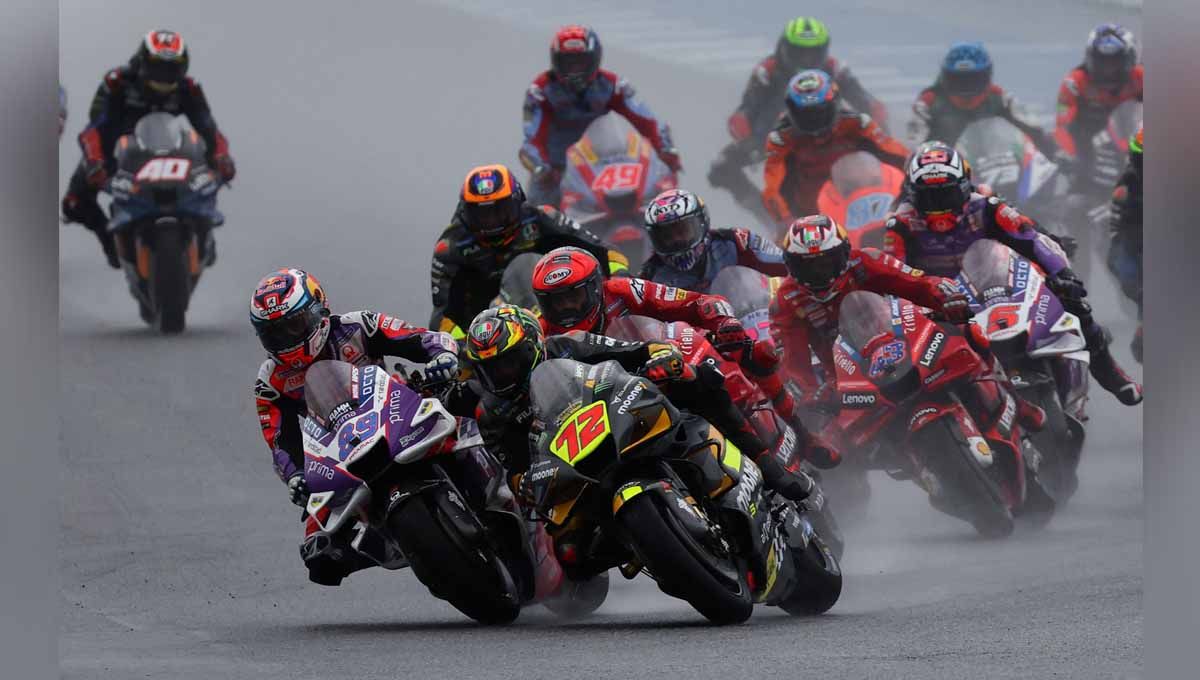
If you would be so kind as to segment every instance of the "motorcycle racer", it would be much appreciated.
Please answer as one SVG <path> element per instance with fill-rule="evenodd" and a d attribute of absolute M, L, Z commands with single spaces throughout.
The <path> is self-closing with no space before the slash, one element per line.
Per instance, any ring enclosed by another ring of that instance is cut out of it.
<path fill-rule="evenodd" d="M 537 203 L 559 204 L 559 182 L 566 164 L 566 150 L 580 139 L 592 121 L 611 110 L 626 118 L 641 135 L 650 142 L 662 161 L 675 173 L 681 169 L 679 154 L 673 145 L 668 126 L 657 119 L 651 110 L 635 96 L 634 88 L 617 74 L 601 68 L 602 47 L 595 31 L 583 25 L 568 25 L 559 29 L 552 40 L 550 48 L 551 68 L 536 76 L 526 93 L 523 112 L 524 141 L 518 155 L 523 165 L 531 174 L 531 195 Z"/>
<path fill-rule="evenodd" d="M 931 276 L 873 248 L 853 249 L 844 228 L 827 216 L 818 214 L 795 220 L 789 227 L 784 242 L 785 263 L 790 271 L 771 306 L 771 331 L 783 353 L 789 375 L 797 381 L 810 402 L 819 401 L 825 393 L 813 369 L 811 358 L 814 352 L 829 374 L 833 374 L 833 342 L 838 334 L 839 309 L 845 294 L 855 290 L 865 290 L 884 295 L 895 295 L 942 313 L 950 320 L 964 321 L 971 315 L 966 297 L 952 281 Z"/>
<path fill-rule="evenodd" d="M 762 199 L 767 212 L 782 225 L 792 221 L 794 215 L 814 208 L 821 184 L 829 178 L 832 166 L 839 158 L 853 151 L 869 151 L 885 163 L 901 168 L 909 152 L 902 143 L 886 134 L 868 114 L 850 112 L 842 108 L 838 85 L 823 71 L 807 70 L 799 73 L 789 82 L 786 99 L 787 112 L 767 138 Z"/>
<path fill-rule="evenodd" d="M 493 452 L 502 452 L 515 488 L 521 493 L 523 472 L 528 469 L 530 448 L 539 428 L 529 397 L 529 380 L 534 368 L 547 358 L 568 358 L 587 363 L 615 360 L 631 373 L 639 371 L 662 387 L 672 402 L 705 418 L 739 448 L 760 463 L 766 481 L 786 497 L 801 501 L 810 494 L 816 483 L 803 472 L 786 470 L 768 451 L 724 388 L 724 377 L 714 365 L 704 363 L 697 369 L 686 363 L 677 347 L 668 343 L 627 342 L 580 331 L 545 337 L 541 323 L 526 310 L 507 305 L 483 310 L 471 324 L 465 343 L 465 357 L 472 374 L 469 385 L 479 399 L 476 415 L 486 443 Z"/>
<path fill-rule="evenodd" d="M 1131 343 L 1131 350 L 1136 360 L 1142 362 L 1142 261 L 1143 255 L 1142 186 L 1143 131 L 1141 128 L 1129 141 L 1129 160 L 1112 194 L 1110 223 L 1111 239 L 1108 260 L 1109 269 L 1118 279 L 1125 295 L 1137 304 L 1139 324 Z"/>
<path fill-rule="evenodd" d="M 506 166 L 496 164 L 474 167 L 465 177 L 453 218 L 436 243 L 431 265 L 431 290 L 433 306 L 429 327 L 459 335 L 476 313 L 487 307 L 499 292 L 505 266 L 518 255 L 529 252 L 544 253 L 561 246 L 572 246 L 586 250 L 608 265 L 607 274 L 627 272 L 628 261 L 621 253 L 608 248 L 601 240 L 553 207 L 529 202 L 521 185 Z"/>
<path fill-rule="evenodd" d="M 913 104 L 913 116 L 909 121 L 907 135 L 909 143 L 914 147 L 928 140 L 937 139 L 953 145 L 972 122 L 986 118 L 997 117 L 1004 119 L 1030 138 L 1040 151 L 1049 158 L 1054 156 L 1056 147 L 1051 136 L 1023 114 L 1015 97 L 992 81 L 993 60 L 980 42 L 960 42 L 954 44 L 943 58 L 939 75 L 934 84 L 924 89 Z"/>
<path fill-rule="evenodd" d="M 1075 275 L 1063 250 L 1051 237 L 1038 231 L 1036 222 L 995 196 L 986 197 L 975 191 L 964 161 L 953 147 L 936 141 L 923 146 L 910 160 L 906 177 L 912 201 L 903 201 L 887 224 L 885 251 L 900 260 L 942 276 L 955 276 L 960 269 L 962 258 L 971 243 L 984 237 L 1000 241 L 1046 271 L 1048 285 L 1069 312 L 1079 317 L 1091 357 L 1090 372 L 1097 382 L 1126 405 L 1135 405 L 1142 400 L 1142 388 L 1121 369 L 1108 350 L 1109 334 L 1093 317 L 1083 282 Z"/>
<path fill-rule="evenodd" d="M 1132 100 L 1143 101 L 1144 66 L 1138 62 L 1137 46 L 1132 32 L 1116 24 L 1101 24 L 1089 34 L 1083 62 L 1068 73 L 1061 83 L 1058 94 L 1055 136 L 1060 152 L 1054 159 L 1060 166 L 1077 173 L 1092 163 L 1091 138 L 1105 127 L 1113 111 L 1123 102 Z"/>
<path fill-rule="evenodd" d="M 778 373 L 780 358 L 774 343 L 764 340 L 752 342 L 740 321 L 734 316 L 732 306 L 723 297 L 694 292 L 637 278 L 600 279 L 598 262 L 587 253 L 576 249 L 562 248 L 546 254 L 535 267 L 533 275 L 534 292 L 542 312 L 541 324 L 546 334 L 559 334 L 577 330 L 603 334 L 610 319 L 632 314 L 647 316 L 662 321 L 681 321 L 711 332 L 712 343 L 718 351 L 738 364 L 772 401 L 779 414 L 797 427 L 795 399 Z M 835 465 L 836 454 L 823 465 Z"/>
<path fill-rule="evenodd" d="M 138 120 L 148 113 L 159 111 L 185 116 L 207 146 L 207 160 L 225 182 L 233 180 L 236 171 L 227 140 L 218 128 L 199 83 L 187 75 L 190 60 L 188 48 L 180 34 L 166 30 L 153 30 L 146 34 L 129 62 L 106 73 L 91 103 L 88 123 L 77 139 L 84 155 L 71 177 L 61 208 L 65 221 L 81 223 L 97 235 L 110 267 L 120 269 L 114 238 L 107 231 L 108 218 L 97 202 L 97 195 L 115 169 L 113 150 L 118 138 L 133 131 Z"/>
<path fill-rule="evenodd" d="M 449 384 L 458 374 L 457 344 L 448 334 L 414 327 L 394 316 L 364 310 L 335 315 L 329 310 L 324 289 L 314 276 L 297 268 L 284 268 L 261 279 L 250 299 L 250 320 L 268 357 L 260 367 L 254 387 L 256 408 L 264 440 L 270 449 L 276 474 L 287 487 L 290 501 L 303 508 L 307 502 L 301 422 L 307 413 L 303 389 L 307 369 L 318 360 L 334 359 L 360 366 L 371 364 L 382 366 L 385 355 L 424 363 L 425 385 Z M 330 565 L 326 559 L 308 563 L 311 581 L 335 586 L 350 572 L 385 561 L 385 555 L 373 561 L 346 547 L 344 563 Z M 314 520 L 306 519 L 306 538 L 319 529 Z"/>
<path fill-rule="evenodd" d="M 743 228 L 711 229 L 708 210 L 703 200 L 692 192 L 675 189 L 661 193 L 650 202 L 644 212 L 643 224 L 648 233 L 653 253 L 644 264 L 639 276 L 646 280 L 691 291 L 706 292 L 720 271 L 729 266 L 745 266 L 769 276 L 782 276 L 787 274 L 782 251 L 775 244 Z"/>
<path fill-rule="evenodd" d="M 826 24 L 813 17 L 799 17 L 790 21 L 779 38 L 774 52 L 757 63 L 746 86 L 739 106 L 728 119 L 727 127 L 733 141 L 723 149 L 710 168 L 707 180 L 715 187 L 727 188 L 741 194 L 746 179 L 739 171 L 754 162 L 783 107 L 782 93 L 786 92 L 788 83 L 798 72 L 808 69 L 819 69 L 830 75 L 843 94 L 848 105 L 856 111 L 867 113 L 882 126 L 886 126 L 887 108 L 866 90 L 847 66 L 829 54 L 830 34 Z"/>

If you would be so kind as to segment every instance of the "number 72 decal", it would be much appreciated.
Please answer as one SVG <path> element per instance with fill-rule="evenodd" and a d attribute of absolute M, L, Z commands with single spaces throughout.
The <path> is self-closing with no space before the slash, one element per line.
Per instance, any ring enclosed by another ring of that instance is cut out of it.
<path fill-rule="evenodd" d="M 550 448 L 551 452 L 572 466 L 598 448 L 611 429 L 605 402 L 601 400 L 592 403 L 575 412 L 560 428 L 552 440 Z"/>

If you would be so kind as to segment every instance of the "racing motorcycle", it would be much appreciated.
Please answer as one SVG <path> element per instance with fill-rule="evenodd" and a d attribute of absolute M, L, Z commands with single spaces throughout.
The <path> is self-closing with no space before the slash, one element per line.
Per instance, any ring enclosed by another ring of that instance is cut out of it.
<path fill-rule="evenodd" d="M 747 377 L 738 364 L 718 352 L 704 333 L 683 322 L 666 322 L 639 315 L 628 315 L 611 321 L 606 333 L 610 337 L 627 341 L 669 343 L 678 347 L 687 363 L 695 367 L 707 362 L 715 365 L 725 377 L 725 387 L 734 403 L 747 419 L 760 439 L 777 458 L 783 467 L 793 471 L 800 470 L 819 481 L 822 473 L 798 454 L 799 434 L 777 411 L 762 389 Z M 803 501 L 815 528 L 839 559 L 843 555 L 844 541 L 825 494 L 818 486 L 811 496 Z"/>
<path fill-rule="evenodd" d="M 970 301 L 978 327 L 986 330 L 992 353 L 1000 360 L 1019 395 L 1043 409 L 1047 416 L 1044 428 L 1030 436 L 1043 457 L 1038 475 L 1056 500 L 1063 502 L 1073 494 L 1078 484 L 1076 472 L 1084 443 L 1088 384 L 1088 354 L 1079 319 L 1066 311 L 1046 284 L 1046 278 L 1039 268 L 1001 243 L 990 240 L 978 240 L 965 253 L 958 281 Z"/>
<path fill-rule="evenodd" d="M 1072 261 L 1073 268 L 1087 282 L 1093 254 L 1104 260 L 1109 242 L 1110 205 L 1112 192 L 1128 159 L 1128 140 L 1137 130 L 1142 120 L 1142 103 L 1133 101 L 1121 103 L 1112 113 L 1106 126 L 1091 139 L 1092 162 L 1081 167 L 1064 202 L 1064 223 L 1072 235 L 1079 241 L 1080 255 Z"/>
<path fill-rule="evenodd" d="M 650 246 L 642 224 L 644 207 L 657 193 L 677 187 L 677 176 L 658 157 L 651 144 L 631 127 L 624 118 L 611 112 L 593 121 L 582 138 L 567 150 L 568 163 L 560 186 L 562 195 L 561 210 L 610 244 L 629 259 L 631 271 L 637 271 L 649 255 Z"/>
<path fill-rule="evenodd" d="M 991 188 L 994 193 L 1012 201 L 1024 211 L 1043 220 L 1060 221 L 1059 206 L 1069 190 L 1069 181 L 1055 163 L 1042 154 L 1027 136 L 1007 121 L 998 117 L 978 119 L 968 125 L 959 139 L 958 147 L 971 164 L 974 180 Z"/>
<path fill-rule="evenodd" d="M 533 277 L 533 271 L 541 257 L 539 253 L 523 253 L 513 258 L 506 267 L 502 276 L 499 294 L 493 302 L 491 306 L 495 307 L 503 304 L 510 304 L 524 308 L 540 316 L 540 307 L 533 289 L 532 281 Z"/>
<path fill-rule="evenodd" d="M 114 152 L 118 169 L 106 188 L 112 197 L 108 230 L 113 233 L 130 292 L 138 304 L 140 318 L 166 335 L 184 331 L 186 310 L 204 267 L 211 263 L 216 251 L 211 230 L 224 223 L 224 217 L 216 208 L 216 195 L 222 184 L 217 173 L 206 164 L 206 145 L 184 117 L 156 111 L 139 119 L 132 134 L 119 138 Z"/>
<path fill-rule="evenodd" d="M 754 603 L 778 606 L 792 614 L 819 614 L 833 607 L 841 593 L 842 577 L 837 560 L 800 506 L 765 492 L 759 468 L 703 419 L 676 409 L 650 381 L 626 373 L 614 360 L 592 366 L 565 359 L 551 359 L 536 367 L 531 379 L 532 404 L 545 428 L 537 436 L 534 462 L 527 473 L 538 514 L 544 516 L 566 574 L 594 574 L 617 566 L 628 579 L 646 570 L 664 593 L 685 600 L 710 621 L 720 624 L 740 623 L 750 617 Z"/>
<path fill-rule="evenodd" d="M 994 376 L 957 327 L 928 319 L 912 302 L 854 290 L 842 302 L 834 358 L 837 377 L 838 428 L 852 445 L 873 452 L 889 475 L 898 479 L 912 479 L 929 493 L 931 504 L 938 510 L 967 521 L 984 537 L 1003 537 L 1013 532 L 1014 514 L 1029 513 L 1038 522 L 1048 521 L 1054 502 L 1036 478 L 1040 455 L 1022 436 L 1016 401 Z"/>
<path fill-rule="evenodd" d="M 305 381 L 307 416 L 303 425 L 306 482 L 311 492 L 305 510 L 320 528 L 305 541 L 302 551 L 306 561 L 325 559 L 342 544 L 334 538 L 350 536 L 350 547 L 386 568 L 397 569 L 408 564 L 431 593 L 482 624 L 504 624 L 517 619 L 521 604 L 534 596 L 533 559 L 526 528 L 508 488 L 502 466 L 484 447 L 474 420 L 453 418 L 437 399 L 423 398 L 397 377 L 374 365 L 359 367 L 340 361 L 319 361 L 307 371 Z"/>
<path fill-rule="evenodd" d="M 833 164 L 830 178 L 820 188 L 817 199 L 818 212 L 829 216 L 845 227 L 854 248 L 871 247 L 882 248 L 887 214 L 904 181 L 904 174 L 901 170 L 885 164 L 868 152 L 858 151 L 842 156 Z"/>

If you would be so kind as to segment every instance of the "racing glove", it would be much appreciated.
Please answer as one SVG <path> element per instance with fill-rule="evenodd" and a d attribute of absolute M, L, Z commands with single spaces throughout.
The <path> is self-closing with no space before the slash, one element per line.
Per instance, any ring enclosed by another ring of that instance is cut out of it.
<path fill-rule="evenodd" d="M 717 330 L 712 333 L 712 343 L 720 351 L 724 351 L 736 349 L 750 345 L 750 339 L 740 321 L 735 318 L 729 317 L 718 326 Z"/>
<path fill-rule="evenodd" d="M 233 180 L 236 174 L 236 166 L 231 156 L 226 153 L 214 155 L 213 160 L 214 166 L 224 182 L 229 182 Z"/>
<path fill-rule="evenodd" d="M 108 176 L 103 159 L 95 159 L 87 158 L 83 163 L 85 179 L 88 186 L 98 190 L 104 187 L 108 179 Z"/>
<path fill-rule="evenodd" d="M 735 141 L 739 142 L 751 136 L 752 132 L 751 123 L 743 111 L 737 111 L 729 117 L 727 124 L 728 130 L 731 136 Z"/>
<path fill-rule="evenodd" d="M 1087 295 L 1087 291 L 1084 284 L 1070 268 L 1065 268 L 1047 279 L 1047 285 L 1056 296 L 1067 306 L 1079 306 Z"/>
<path fill-rule="evenodd" d="M 969 304 L 965 295 L 953 281 L 944 278 L 937 284 L 938 296 L 941 306 L 940 312 L 950 321 L 956 323 L 962 323 L 966 321 L 972 316 Z"/>
<path fill-rule="evenodd" d="M 688 377 L 688 368 L 681 352 L 676 346 L 664 343 L 651 345 L 651 358 L 644 364 L 642 373 L 653 382 L 660 383 Z"/>
<path fill-rule="evenodd" d="M 287 481 L 288 492 L 290 501 L 294 504 L 300 507 L 304 507 L 307 503 L 310 492 L 305 481 L 303 473 L 297 472 L 290 477 Z"/>
<path fill-rule="evenodd" d="M 459 370 L 459 361 L 457 355 L 448 351 L 439 353 L 423 367 L 424 377 L 424 382 L 423 386 L 427 388 L 441 386 L 452 381 L 457 377 Z"/>

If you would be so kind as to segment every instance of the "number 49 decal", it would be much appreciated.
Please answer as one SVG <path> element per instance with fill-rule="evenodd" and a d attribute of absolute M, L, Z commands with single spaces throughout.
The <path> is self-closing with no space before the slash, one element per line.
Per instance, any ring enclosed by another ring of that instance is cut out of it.
<path fill-rule="evenodd" d="M 605 402 L 601 400 L 592 403 L 576 412 L 561 426 L 551 443 L 550 451 L 573 466 L 599 447 L 611 430 Z"/>
<path fill-rule="evenodd" d="M 190 169 L 191 160 L 183 158 L 155 158 L 145 163 L 135 176 L 135 180 L 141 182 L 178 181 L 186 178 Z"/>

